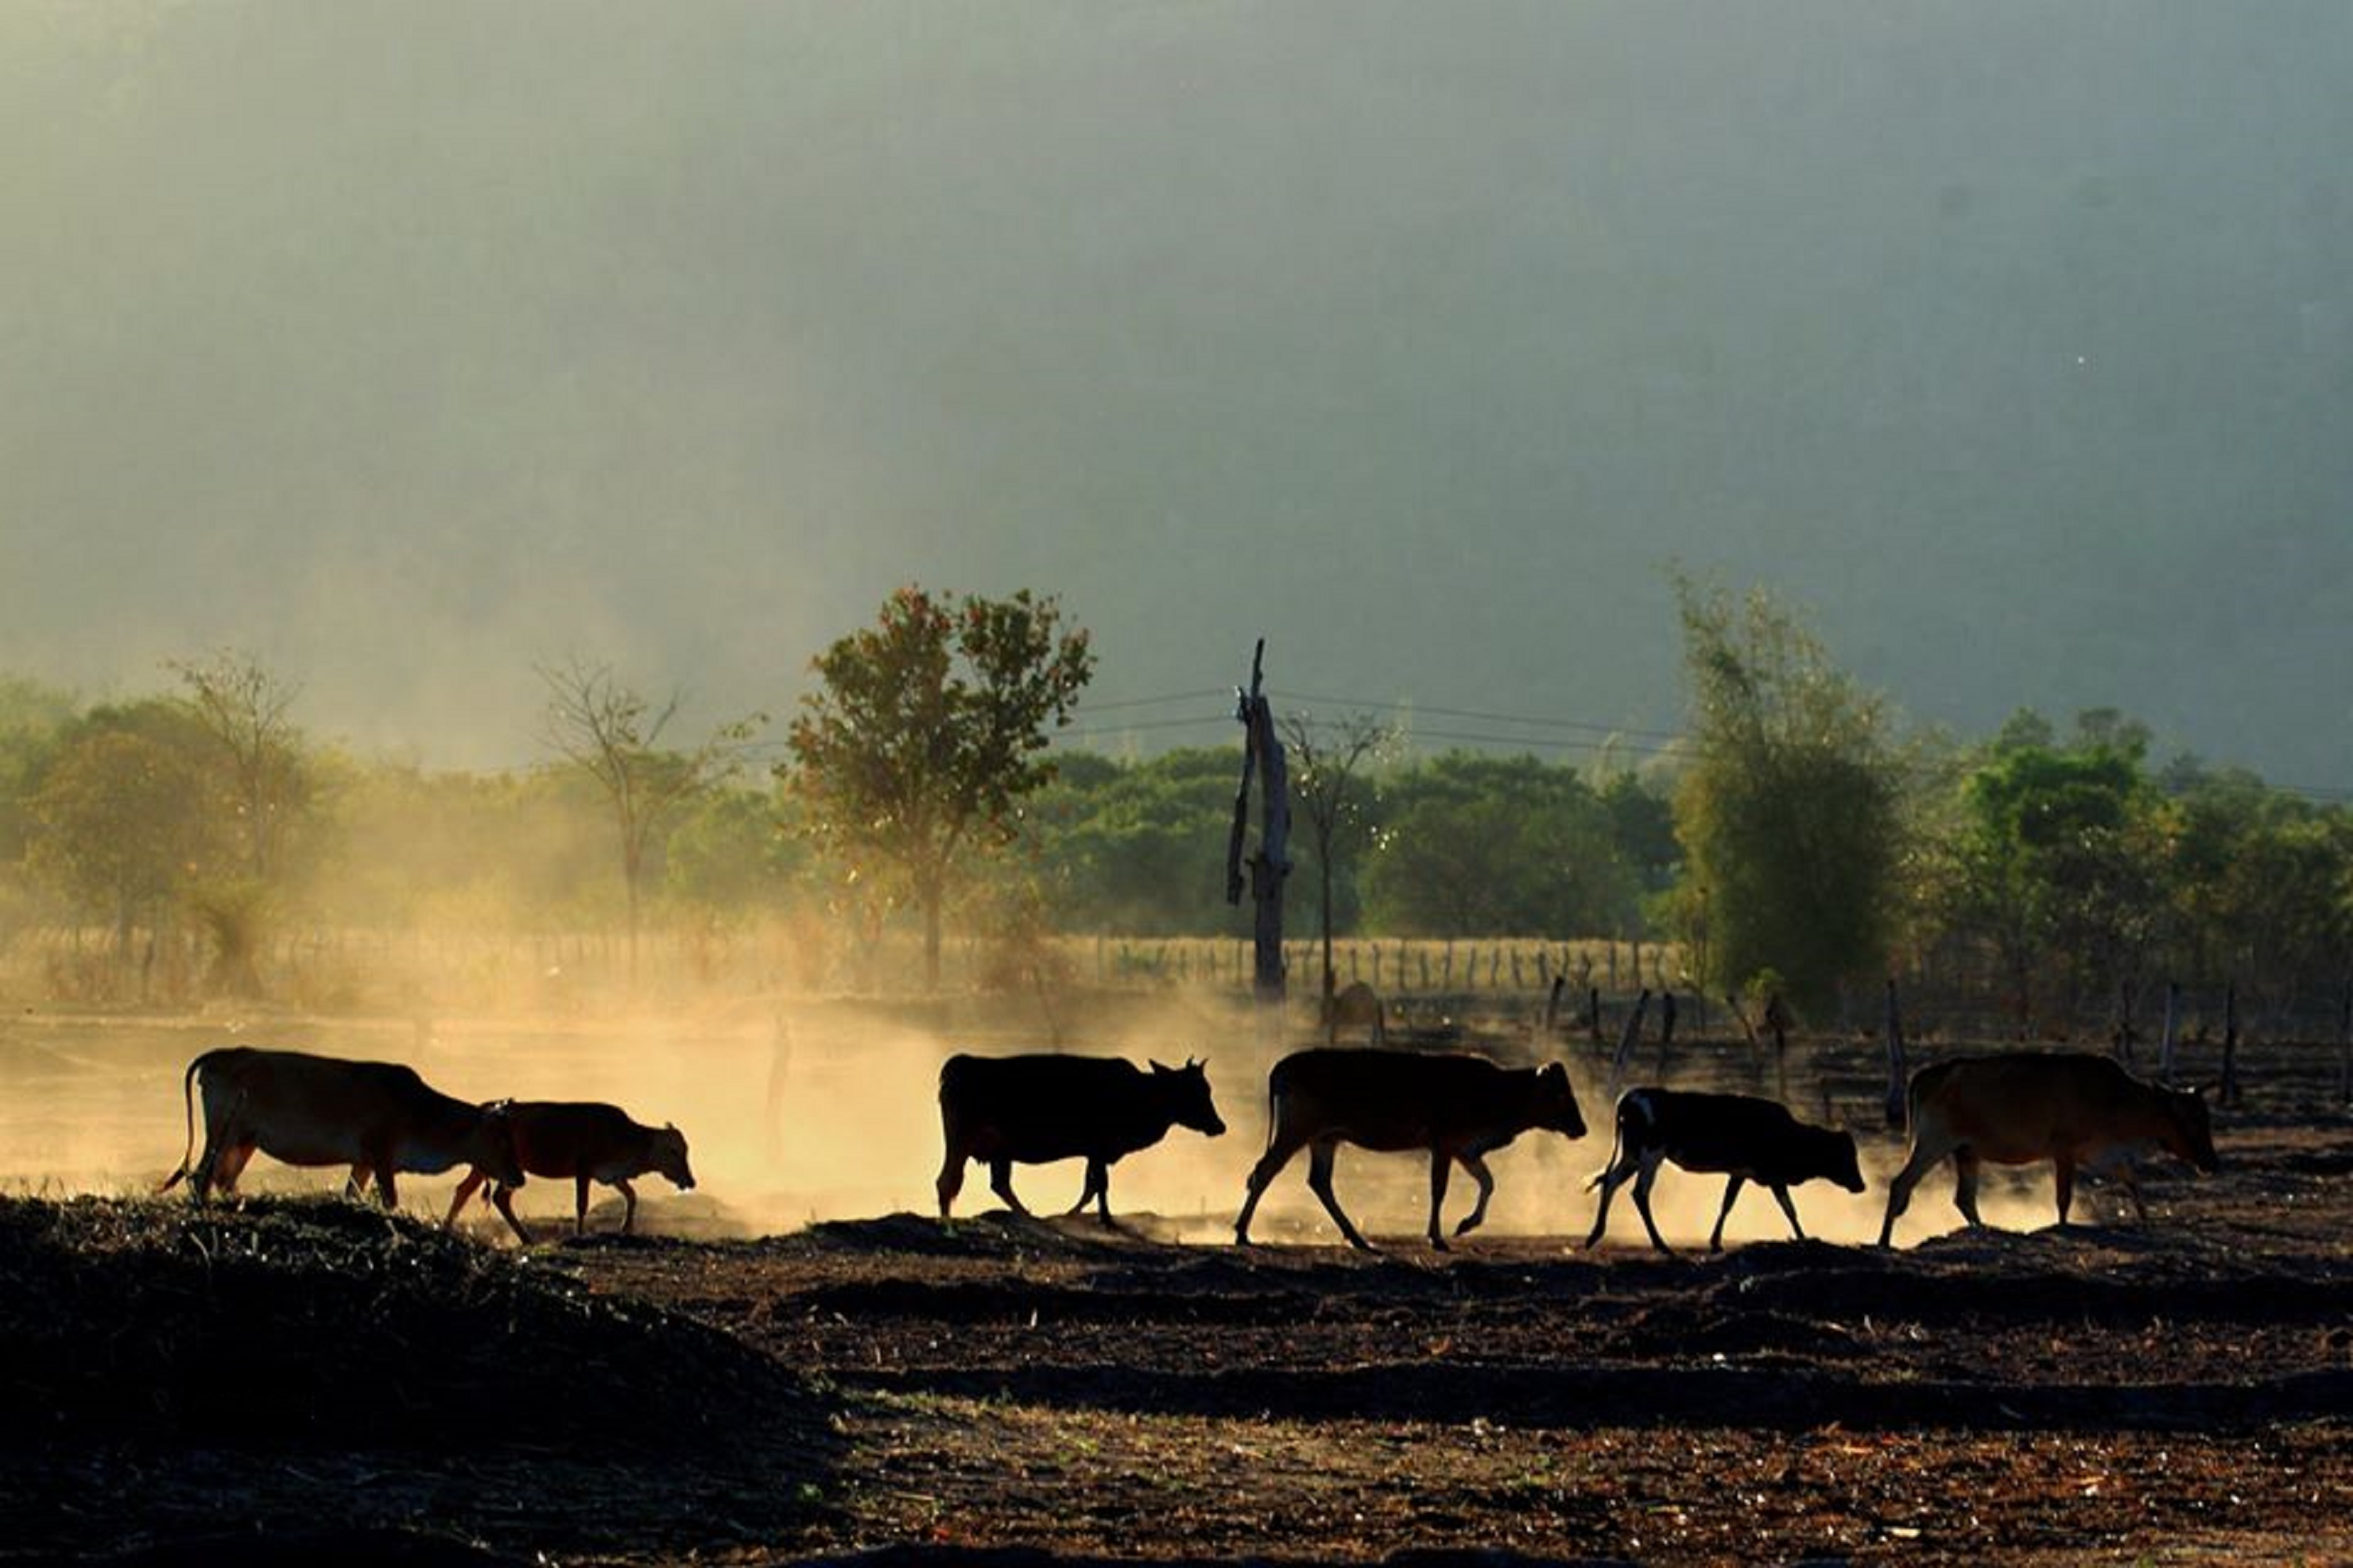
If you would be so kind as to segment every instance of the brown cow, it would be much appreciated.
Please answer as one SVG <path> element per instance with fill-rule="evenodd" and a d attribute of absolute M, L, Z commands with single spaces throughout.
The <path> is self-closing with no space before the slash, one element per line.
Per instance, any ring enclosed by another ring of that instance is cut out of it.
<path fill-rule="evenodd" d="M 1957 1174 L 1955 1201 L 1968 1226 L 1981 1226 L 1975 1197 L 1981 1163 L 2022 1164 L 2051 1159 L 2055 1166 L 2058 1222 L 2067 1223 L 2077 1168 L 2116 1149 L 2154 1143 L 2206 1173 L 2218 1169 L 2208 1109 L 2200 1095 L 2135 1078 L 2110 1058 L 2086 1053 L 2018 1052 L 1956 1059 L 1922 1068 L 1909 1080 L 1907 1098 L 1911 1140 L 1908 1160 L 1892 1182 L 1879 1246 L 1889 1246 L 1894 1222 L 1905 1210 L 1913 1189 L 1931 1167 L 1950 1154 Z"/>
<path fill-rule="evenodd" d="M 349 1060 L 299 1052 L 238 1047 L 211 1050 L 192 1060 L 183 1080 L 189 1123 L 188 1150 L 194 1151 L 194 1092 L 200 1079 L 206 1120 L 203 1155 L 192 1163 L 188 1154 L 157 1191 L 167 1191 L 185 1176 L 198 1203 L 216 1188 L 228 1194 L 256 1150 L 296 1166 L 341 1165 L 353 1170 L 345 1193 L 356 1198 L 371 1175 L 385 1208 L 396 1206 L 396 1173 L 437 1174 L 461 1163 L 479 1166 L 503 1179 L 522 1180 L 503 1102 L 478 1106 L 438 1092 L 406 1065 Z"/>
<path fill-rule="evenodd" d="M 1293 1053 L 1278 1061 L 1270 1075 L 1271 1126 L 1269 1147 L 1248 1178 L 1248 1195 L 1235 1224 L 1237 1244 L 1248 1246 L 1250 1219 L 1266 1187 L 1301 1147 L 1310 1148 L 1308 1184 L 1352 1247 L 1372 1249 L 1337 1204 L 1330 1183 L 1337 1147 L 1344 1142 L 1382 1152 L 1428 1149 L 1431 1157 L 1429 1237 L 1435 1249 L 1447 1249 L 1440 1220 L 1451 1164 L 1460 1163 L 1480 1187 L 1475 1207 L 1455 1228 L 1461 1236 L 1482 1223 L 1494 1184 L 1482 1156 L 1511 1142 L 1520 1132 L 1539 1128 L 1579 1138 L 1586 1131 L 1565 1066 L 1512 1069 L 1469 1053 L 1419 1053 L 1357 1048 L 1316 1048 Z"/>
<path fill-rule="evenodd" d="M 515 1101 L 507 1110 L 515 1154 L 522 1173 L 554 1179 L 571 1178 L 575 1184 L 575 1235 L 584 1234 L 591 1182 L 601 1182 L 617 1188 L 625 1196 L 624 1234 L 632 1232 L 637 1198 L 629 1179 L 650 1173 L 661 1174 L 681 1191 L 694 1188 L 685 1136 L 670 1124 L 658 1129 L 637 1123 L 617 1107 L 599 1102 Z M 512 1194 L 525 1184 L 520 1173 L 512 1179 L 498 1176 L 490 1199 L 520 1239 L 528 1246 L 532 1238 L 512 1210 Z M 451 1225 L 477 1191 L 498 1173 L 477 1167 L 459 1183 L 446 1218 Z"/>

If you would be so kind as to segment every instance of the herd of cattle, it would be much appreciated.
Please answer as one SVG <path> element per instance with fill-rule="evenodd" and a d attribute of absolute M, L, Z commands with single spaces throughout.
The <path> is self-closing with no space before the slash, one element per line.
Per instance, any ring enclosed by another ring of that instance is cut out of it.
<path fill-rule="evenodd" d="M 655 1172 L 684 1190 L 695 1185 L 682 1133 L 638 1124 L 617 1107 L 595 1102 L 464 1101 L 434 1090 L 406 1066 L 232 1047 L 198 1056 L 183 1078 L 189 1149 L 162 1191 L 186 1178 L 195 1199 L 230 1192 L 256 1151 L 297 1166 L 348 1167 L 351 1196 L 374 1183 L 381 1203 L 395 1206 L 396 1175 L 468 1168 L 448 1211 L 450 1223 L 486 1182 L 506 1223 L 528 1244 L 511 1198 L 529 1174 L 575 1182 L 575 1231 L 584 1230 L 591 1183 L 613 1184 L 627 1199 L 623 1230 L 634 1228 L 634 1177 Z M 1266 1150 L 1249 1173 L 1234 1238 L 1247 1247 L 1252 1217 L 1269 1184 L 1303 1148 L 1309 1152 L 1308 1186 L 1352 1247 L 1370 1247 L 1336 1200 L 1331 1179 L 1339 1145 L 1430 1155 L 1429 1242 L 1446 1248 L 1440 1215 L 1452 1166 L 1461 1165 L 1479 1191 L 1456 1236 L 1482 1223 L 1495 1183 L 1483 1157 L 1534 1130 L 1580 1138 L 1587 1131 L 1566 1067 L 1509 1068 L 1475 1054 L 1372 1047 L 1299 1050 L 1277 1061 L 1269 1077 L 1270 1130 Z M 1956 1166 L 1956 1206 L 1973 1226 L 1981 1165 L 2054 1163 L 2059 1221 L 2067 1222 L 2078 1170 L 2156 1147 L 2206 1173 L 2218 1168 L 2207 1108 L 2201 1095 L 2136 1078 L 2106 1056 L 2020 1052 L 1952 1059 L 1918 1069 L 1908 1081 L 1909 1157 L 1891 1183 L 1878 1244 L 1885 1247 L 1919 1180 L 1947 1157 Z M 1140 1068 L 1120 1058 L 1057 1054 L 958 1055 L 942 1068 L 938 1091 L 946 1155 L 935 1188 L 945 1225 L 971 1160 L 988 1165 L 992 1191 L 1014 1211 L 1027 1213 L 1010 1184 L 1013 1165 L 1083 1159 L 1085 1179 L 1074 1215 L 1092 1203 L 1107 1226 L 1110 1167 L 1182 1126 L 1212 1137 L 1224 1133 L 1204 1064 Z M 1669 1251 L 1651 1212 L 1650 1193 L 1662 1163 L 1728 1178 L 1710 1247 L 1714 1251 L 1744 1184 L 1765 1186 L 1803 1238 L 1789 1188 L 1820 1178 L 1857 1194 L 1866 1190 L 1852 1133 L 1806 1124 L 1768 1099 L 1645 1087 L 1626 1091 L 1616 1103 L 1616 1150 L 1591 1184 L 1601 1191 L 1588 1247 L 1602 1239 L 1613 1194 L 1627 1181 L 1652 1246 Z M 202 1092 L 206 1142 L 195 1159 L 195 1100 Z M 2127 1159 L 2124 1180 L 2139 1208 Z"/>

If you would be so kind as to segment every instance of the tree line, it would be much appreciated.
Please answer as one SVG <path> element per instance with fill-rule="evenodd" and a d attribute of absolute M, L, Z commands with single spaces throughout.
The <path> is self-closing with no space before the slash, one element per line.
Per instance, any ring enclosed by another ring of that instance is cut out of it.
<path fill-rule="evenodd" d="M 56 989 L 114 1001 L 267 994 L 269 937 L 292 929 L 621 933 L 632 959 L 638 930 L 763 932 L 849 961 L 804 966 L 876 986 L 936 982 L 944 932 L 981 941 L 1002 984 L 1035 983 L 1052 935 L 1234 936 L 1246 926 L 1222 884 L 1240 746 L 1189 748 L 1124 761 L 1055 744 L 1094 671 L 1092 647 L 1050 595 L 960 596 L 908 586 L 812 660 L 812 685 L 777 742 L 764 713 L 678 734 L 679 695 L 652 696 L 593 660 L 545 665 L 539 763 L 484 773 L 349 754 L 295 723 L 299 684 L 231 650 L 171 665 L 153 694 L 92 705 L 26 679 L 0 677 L 0 938 L 33 930 L 78 933 Z M 1895 974 L 1991 999 L 2020 1032 L 2063 1031 L 2132 1016 L 2168 980 L 2234 986 L 2254 1016 L 2340 995 L 2353 969 L 2353 816 L 2232 768 L 2154 756 L 2147 727 L 2105 710 L 2057 725 L 2027 710 L 1978 741 L 1905 729 L 1890 703 L 1841 672 L 1799 616 L 1762 591 L 1742 595 L 1678 576 L 1690 721 L 1683 739 L 1636 765 L 1455 752 L 1423 755 L 1368 713 L 1284 713 L 1293 797 L 1292 931 L 1355 936 L 1623 938 L 1675 943 L 1684 984 L 1717 995 L 1770 996 L 1823 1020 Z M 860 972 L 856 959 L 901 929 L 921 938 L 922 977 Z"/>

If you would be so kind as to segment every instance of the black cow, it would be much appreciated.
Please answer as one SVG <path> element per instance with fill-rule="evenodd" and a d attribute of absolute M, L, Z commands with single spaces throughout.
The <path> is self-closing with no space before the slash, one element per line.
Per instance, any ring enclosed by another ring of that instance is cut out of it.
<path fill-rule="evenodd" d="M 1728 1174 L 1728 1182 L 1709 1248 L 1720 1252 L 1723 1227 L 1745 1183 L 1754 1181 L 1770 1189 L 1799 1240 L 1805 1237 L 1788 1188 L 1810 1179 L 1823 1179 L 1857 1194 L 1865 1189 L 1852 1133 L 1801 1123 L 1776 1101 L 1744 1095 L 1687 1092 L 1646 1086 L 1621 1095 L 1616 1114 L 1617 1145 L 1612 1163 L 1588 1184 L 1602 1189 L 1596 1219 L 1585 1245 L 1589 1248 L 1600 1241 L 1616 1188 L 1632 1176 L 1634 1202 L 1655 1248 L 1671 1252 L 1653 1222 L 1648 1196 L 1661 1163 L 1668 1161 L 1691 1173 Z"/>
<path fill-rule="evenodd" d="M 1103 1223 L 1109 1226 L 1108 1170 L 1119 1158 L 1158 1142 L 1173 1125 L 1183 1125 L 1212 1137 L 1224 1133 L 1203 1064 L 1195 1060 L 1177 1069 L 1154 1062 L 1148 1074 L 1124 1059 L 1039 1053 L 992 1058 L 959 1053 L 945 1063 L 940 1075 L 939 1094 L 945 1152 L 937 1186 L 941 1217 L 946 1223 L 968 1159 L 988 1163 L 992 1189 L 1015 1213 L 1029 1214 L 1010 1186 L 1011 1165 L 1083 1158 L 1086 1162 L 1085 1186 L 1070 1214 L 1076 1215 L 1094 1199 Z"/>
<path fill-rule="evenodd" d="M 1381 1152 L 1427 1149 L 1431 1158 L 1429 1237 L 1433 1248 L 1447 1248 L 1439 1220 L 1451 1163 L 1460 1163 L 1478 1184 L 1480 1197 L 1455 1234 L 1464 1234 L 1482 1222 L 1494 1183 L 1482 1157 L 1535 1128 L 1578 1137 L 1586 1131 L 1566 1068 L 1556 1062 L 1539 1068 L 1513 1069 L 1469 1053 L 1423 1053 L 1343 1047 L 1303 1050 L 1282 1058 L 1270 1073 L 1271 1128 L 1269 1147 L 1248 1178 L 1248 1194 L 1235 1225 L 1237 1244 L 1248 1246 L 1250 1220 L 1266 1186 L 1302 1146 L 1311 1148 L 1308 1184 L 1352 1247 L 1372 1249 L 1338 1205 L 1330 1184 L 1337 1146 L 1345 1142 Z"/>

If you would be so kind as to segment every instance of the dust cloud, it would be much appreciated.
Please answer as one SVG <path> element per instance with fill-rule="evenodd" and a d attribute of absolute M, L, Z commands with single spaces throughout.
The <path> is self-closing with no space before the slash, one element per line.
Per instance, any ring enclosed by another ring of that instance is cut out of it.
<path fill-rule="evenodd" d="M 940 1065 L 954 1052 L 1065 1049 L 1171 1063 L 1205 1058 L 1227 1133 L 1214 1140 L 1182 1128 L 1113 1169 L 1112 1210 L 1149 1233 L 1193 1243 L 1224 1242 L 1268 1133 L 1267 1068 L 1299 1039 L 1266 1040 L 1246 1007 L 1205 993 L 1095 998 L 1077 1016 L 949 1000 L 755 999 L 675 1016 L 509 1020 L 131 1020 L 21 1015 L 0 1025 L 0 1190 L 51 1195 L 146 1194 L 175 1167 L 188 1137 L 181 1085 L 187 1063 L 206 1048 L 239 1042 L 409 1063 L 436 1087 L 464 1099 L 607 1100 L 649 1124 L 674 1123 L 688 1134 L 699 1188 L 681 1194 L 653 1175 L 638 1182 L 640 1228 L 654 1234 L 735 1238 L 791 1231 L 817 1222 L 934 1213 L 941 1152 L 935 1088 Z M 1589 1131 L 1582 1140 L 1531 1132 L 1489 1159 L 1497 1181 L 1485 1233 L 1583 1240 L 1598 1197 L 1588 1185 L 1611 1157 L 1609 1103 L 1600 1071 L 1567 1054 Z M 1418 1247 L 1429 1209 L 1427 1160 L 1343 1148 L 1334 1183 L 1343 1208 L 1375 1240 Z M 1857 1195 L 1815 1182 L 1793 1192 L 1808 1236 L 1846 1245 L 1874 1241 L 1901 1142 L 1853 1117 L 1870 1190 Z M 1651 1195 L 1660 1230 L 1679 1250 L 1704 1247 L 1725 1181 L 1664 1168 Z M 1306 1186 L 1302 1154 L 1270 1186 L 1252 1232 L 1261 1241 L 1335 1244 L 1338 1236 Z M 2010 1229 L 2038 1229 L 2054 1219 L 2048 1167 L 1987 1173 L 1979 1205 L 1989 1223 Z M 1921 1184 L 1895 1237 L 1905 1247 L 1957 1226 L 1948 1166 Z M 1015 1168 L 1014 1187 L 1034 1212 L 1057 1215 L 1076 1201 L 1083 1169 L 1077 1162 Z M 1787 1239 L 1788 1225 L 1767 1193 L 1746 1190 L 1725 1229 L 1726 1244 Z M 248 1168 L 244 1187 L 265 1192 L 334 1191 L 341 1172 L 291 1169 L 262 1157 Z M 536 1180 L 517 1199 L 524 1218 L 550 1226 L 572 1215 L 571 1183 Z M 403 1207 L 438 1216 L 459 1173 L 402 1181 Z M 1629 1187 L 1613 1203 L 1606 1249 L 1648 1248 Z M 983 1168 L 971 1166 L 956 1205 L 960 1216 L 996 1208 Z M 1456 1170 L 1444 1205 L 1448 1230 L 1470 1209 L 1476 1188 Z M 593 1189 L 591 1226 L 618 1223 L 618 1194 Z M 465 1223 L 503 1236 L 487 1205 Z M 2093 1208 L 2108 1200 L 2096 1187 L 2078 1200 Z"/>

